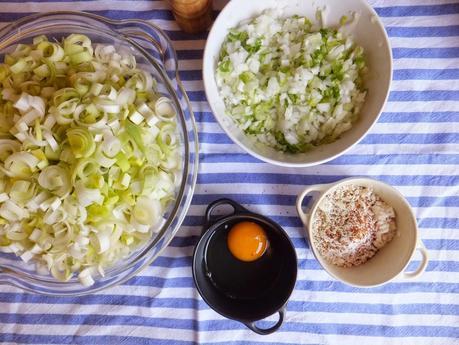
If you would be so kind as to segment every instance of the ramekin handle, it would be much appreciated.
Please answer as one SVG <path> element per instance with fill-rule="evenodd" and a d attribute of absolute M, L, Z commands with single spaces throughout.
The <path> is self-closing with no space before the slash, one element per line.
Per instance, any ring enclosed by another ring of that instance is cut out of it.
<path fill-rule="evenodd" d="M 421 275 L 425 270 L 428 264 L 429 260 L 429 256 L 427 251 L 424 245 L 421 240 L 419 240 L 417 245 L 416 250 L 420 252 L 422 256 L 421 262 L 418 268 L 415 270 L 411 272 L 404 272 L 402 273 L 402 277 L 406 279 L 413 279 Z"/>
<path fill-rule="evenodd" d="M 304 225 L 308 225 L 307 224 L 309 220 L 309 214 L 304 212 L 303 211 L 302 207 L 302 203 L 307 194 L 311 192 L 316 191 L 323 192 L 330 187 L 330 184 L 316 184 L 318 185 L 313 185 L 308 187 L 301 192 L 298 196 L 297 198 L 296 205 L 297 212 Z"/>
<path fill-rule="evenodd" d="M 255 322 L 243 322 L 249 329 L 258 334 L 263 335 L 268 335 L 278 330 L 282 324 L 284 320 L 285 312 L 285 307 L 284 307 L 278 311 L 279 315 L 279 320 L 277 321 L 275 325 L 267 329 L 263 329 L 256 326 Z"/>

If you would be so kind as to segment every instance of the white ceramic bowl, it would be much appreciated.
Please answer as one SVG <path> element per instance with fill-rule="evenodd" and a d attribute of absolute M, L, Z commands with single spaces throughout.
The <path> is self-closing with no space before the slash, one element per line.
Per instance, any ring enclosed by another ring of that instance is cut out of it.
<path fill-rule="evenodd" d="M 299 195 L 297 201 L 297 211 L 306 229 L 306 235 L 313 253 L 321 265 L 330 275 L 343 282 L 353 286 L 364 287 L 370 287 L 380 285 L 388 282 L 399 276 L 406 279 L 416 278 L 423 273 L 428 263 L 428 254 L 418 235 L 416 219 L 408 202 L 396 189 L 382 182 L 366 178 L 348 178 L 335 183 L 309 186 Z M 338 186 L 353 184 L 372 188 L 383 200 L 394 208 L 396 216 L 397 235 L 375 254 L 372 258 L 362 265 L 348 268 L 339 267 L 327 262 L 318 251 L 313 240 L 312 231 L 312 221 L 320 203 L 326 195 L 333 192 Z M 404 272 L 414 254 L 416 249 L 421 253 L 422 261 L 416 270 L 412 272 Z M 309 212 L 305 213 L 302 208 L 302 203 L 305 196 L 314 191 L 319 192 Z"/>
<path fill-rule="evenodd" d="M 392 77 L 392 56 L 387 34 L 375 11 L 369 6 L 365 0 L 320 0 L 312 1 L 290 0 L 266 0 L 260 1 L 232 0 L 222 11 L 216 20 L 209 34 L 205 48 L 203 66 L 203 77 L 206 95 L 212 111 L 221 126 L 231 139 L 250 154 L 264 161 L 283 166 L 301 167 L 317 165 L 330 160 L 342 154 L 363 138 L 377 120 L 387 99 Z M 230 28 L 237 26 L 241 21 L 255 16 L 267 9 L 276 8 L 283 9 L 284 15 L 302 15 L 314 20 L 317 9 L 326 6 L 325 26 L 338 26 L 340 18 L 353 12 L 360 13 L 360 18 L 351 33 L 357 43 L 364 48 L 369 72 L 365 80 L 365 86 L 368 90 L 366 100 L 361 112 L 360 119 L 353 125 L 352 129 L 342 135 L 340 139 L 330 144 L 320 146 L 306 153 L 296 154 L 282 153 L 259 143 L 244 134 L 225 113 L 225 106 L 218 90 L 215 80 L 215 71 L 221 46 Z"/>

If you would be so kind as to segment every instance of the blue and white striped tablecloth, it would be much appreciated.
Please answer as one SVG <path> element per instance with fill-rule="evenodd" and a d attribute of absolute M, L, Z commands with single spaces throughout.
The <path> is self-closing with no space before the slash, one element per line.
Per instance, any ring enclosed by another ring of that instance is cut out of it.
<path fill-rule="evenodd" d="M 91 12 L 113 18 L 139 18 L 151 21 L 165 29 L 172 39 L 180 59 L 181 77 L 192 101 L 199 129 L 201 162 L 195 197 L 181 230 L 163 255 L 138 276 L 119 286 L 91 296 L 72 298 L 56 298 L 33 295 L 8 286 L 0 286 L 0 344 L 7 344 L 193 344 L 197 343 L 226 344 L 347 344 L 448 345 L 459 344 L 459 62 L 459 2 L 455 0 L 370 0 L 382 19 L 389 34 L 394 56 L 394 79 L 389 101 L 379 121 L 362 142 L 343 156 L 321 166 L 301 169 L 280 168 L 263 163 L 244 153 L 224 134 L 211 113 L 205 98 L 201 76 L 202 56 L 206 35 L 187 35 L 180 32 L 165 1 L 30 1 L 0 1 L 0 21 L 2 25 L 31 13 L 58 10 L 78 10 Z M 394 185 L 408 198 L 418 218 L 421 236 L 432 257 L 425 274 L 415 281 L 398 281 L 373 289 L 352 288 L 330 278 L 318 265 L 307 246 L 294 207 L 295 197 L 306 185 L 329 182 L 355 175 L 371 176 Z M 225 319 L 208 308 L 194 288 L 190 269 L 192 249 L 199 236 L 201 215 L 209 202 L 224 196 L 234 198 L 252 210 L 270 216 L 285 228 L 295 244 L 299 260 L 298 283 L 289 303 L 285 324 L 277 333 L 265 337 L 254 334 L 239 323 Z M 219 10 L 225 3 L 218 0 L 215 7 Z"/>

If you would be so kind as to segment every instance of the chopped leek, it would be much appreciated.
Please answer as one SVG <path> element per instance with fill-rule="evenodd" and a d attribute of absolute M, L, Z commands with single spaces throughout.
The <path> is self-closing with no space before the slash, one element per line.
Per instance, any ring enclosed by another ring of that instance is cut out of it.
<path fill-rule="evenodd" d="M 35 262 L 38 274 L 50 273 L 58 280 L 67 281 L 75 275 L 87 287 L 95 283 L 94 275 L 104 275 L 104 269 L 124 258 L 158 232 L 162 224 L 166 207 L 174 199 L 180 167 L 180 150 L 175 118 L 176 110 L 172 101 L 158 91 L 156 82 L 150 73 L 137 67 L 134 55 L 118 52 L 112 45 L 94 45 L 86 35 L 72 34 L 59 43 L 50 41 L 44 36 L 36 37 L 30 45 L 20 45 L 0 63 L 0 212 L 0 251 L 14 253 L 25 262 Z"/>

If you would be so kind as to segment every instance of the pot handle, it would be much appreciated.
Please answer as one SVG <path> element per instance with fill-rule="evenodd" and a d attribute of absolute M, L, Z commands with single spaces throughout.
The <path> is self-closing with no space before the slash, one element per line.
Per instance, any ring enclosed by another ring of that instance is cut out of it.
<path fill-rule="evenodd" d="M 416 248 L 421 254 L 422 256 L 421 262 L 418 268 L 415 270 L 411 272 L 404 272 L 402 273 L 402 277 L 406 279 L 412 279 L 417 277 L 421 275 L 425 270 L 428 264 L 429 260 L 429 256 L 427 251 L 422 241 L 420 239 Z"/>
<path fill-rule="evenodd" d="M 323 192 L 331 186 L 331 184 L 316 184 L 318 185 L 313 185 L 308 187 L 301 192 L 297 198 L 296 205 L 296 209 L 299 216 L 304 225 L 307 225 L 309 221 L 309 216 L 311 216 L 307 213 L 303 212 L 302 207 L 302 203 L 307 194 L 311 192 L 316 191 Z"/>
<path fill-rule="evenodd" d="M 238 203 L 230 199 L 226 198 L 222 198 L 214 201 L 210 204 L 209 205 L 206 210 L 205 215 L 206 228 L 215 222 L 216 221 L 211 221 L 212 213 L 216 207 L 223 205 L 229 205 L 233 207 L 233 212 L 230 214 L 228 214 L 217 219 L 217 220 L 227 216 L 232 215 L 238 213 L 251 213 L 248 210 Z"/>
<path fill-rule="evenodd" d="M 244 325 L 254 332 L 261 335 L 268 335 L 278 330 L 282 324 L 284 319 L 285 313 L 285 307 L 284 307 L 278 311 L 279 315 L 279 319 L 274 326 L 271 327 L 267 329 L 263 329 L 256 326 L 255 322 L 244 322 Z"/>

